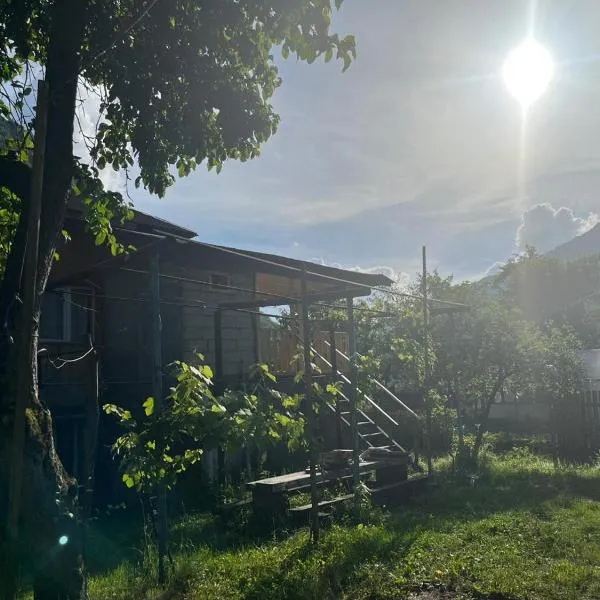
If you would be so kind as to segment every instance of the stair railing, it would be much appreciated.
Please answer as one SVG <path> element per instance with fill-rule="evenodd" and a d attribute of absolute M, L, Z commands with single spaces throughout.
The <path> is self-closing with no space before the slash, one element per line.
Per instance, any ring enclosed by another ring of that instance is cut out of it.
<path fill-rule="evenodd" d="M 422 418 L 401 400 L 383 384 L 372 376 L 369 376 L 369 380 L 372 382 L 390 398 L 402 408 L 406 411 L 414 418 L 422 424 Z M 351 360 L 348 356 L 340 350 L 336 348 L 337 354 L 346 360 Z M 331 347 L 331 345 L 327 340 L 323 340 L 325 344 Z M 359 353 L 358 355 L 360 358 L 361 356 Z M 327 364 L 331 365 L 325 361 Z M 320 357 L 322 360 L 324 359 Z"/>
<path fill-rule="evenodd" d="M 398 428 L 399 426 L 398 422 L 383 409 L 367 394 L 357 387 L 357 392 L 390 423 L 395 427 Z M 313 347 L 311 347 L 311 352 L 327 365 L 328 367 L 332 368 L 332 363 L 330 362 Z M 353 385 L 349 378 L 342 373 L 338 371 L 337 375 L 341 377 L 343 381 L 351 385 Z"/>

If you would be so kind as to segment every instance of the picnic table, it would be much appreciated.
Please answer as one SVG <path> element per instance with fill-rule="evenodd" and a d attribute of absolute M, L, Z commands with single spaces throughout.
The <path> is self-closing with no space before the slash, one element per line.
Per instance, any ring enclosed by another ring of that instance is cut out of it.
<path fill-rule="evenodd" d="M 269 521 L 275 517 L 285 517 L 289 510 L 289 495 L 310 488 L 310 474 L 309 469 L 249 482 L 247 486 L 252 492 L 252 500 L 254 512 Z M 359 474 L 362 476 L 369 473 L 375 472 L 377 482 L 385 485 L 393 480 L 397 481 L 406 480 L 408 475 L 407 471 L 408 457 L 406 457 L 406 463 L 391 465 L 383 461 L 360 461 L 359 466 Z M 323 472 L 317 468 L 316 477 L 316 485 L 320 487 L 351 480 L 353 476 L 351 467 Z"/>

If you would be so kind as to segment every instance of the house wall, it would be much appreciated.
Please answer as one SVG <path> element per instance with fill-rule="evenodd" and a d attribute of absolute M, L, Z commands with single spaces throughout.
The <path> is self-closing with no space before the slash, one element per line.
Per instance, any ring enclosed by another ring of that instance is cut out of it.
<path fill-rule="evenodd" d="M 215 306 L 225 302 L 237 302 L 251 299 L 251 294 L 218 288 L 212 289 L 206 285 L 184 281 L 181 285 L 182 301 L 191 305 L 182 307 L 182 358 L 187 361 L 194 361 L 196 353 L 204 354 L 206 363 L 215 368 L 216 359 L 215 346 Z M 234 376 L 243 375 L 257 361 L 256 342 L 256 315 L 242 312 L 224 310 L 222 314 L 222 323 L 221 328 L 223 371 L 224 376 Z M 248 289 L 254 289 L 254 274 L 233 274 L 229 276 L 231 286 Z M 209 281 L 210 271 L 185 269 L 185 277 L 205 282 Z M 205 302 L 209 307 L 193 306 L 198 302 Z"/>

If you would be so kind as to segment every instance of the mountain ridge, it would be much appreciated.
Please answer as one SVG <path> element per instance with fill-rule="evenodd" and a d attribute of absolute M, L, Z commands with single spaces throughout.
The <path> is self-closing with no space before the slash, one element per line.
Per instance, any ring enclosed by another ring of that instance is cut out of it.
<path fill-rule="evenodd" d="M 577 236 L 547 252 L 545 255 L 550 258 L 566 261 L 571 261 L 580 259 L 589 256 L 600 255 L 600 223 L 597 223 L 594 227 L 582 234 Z"/>

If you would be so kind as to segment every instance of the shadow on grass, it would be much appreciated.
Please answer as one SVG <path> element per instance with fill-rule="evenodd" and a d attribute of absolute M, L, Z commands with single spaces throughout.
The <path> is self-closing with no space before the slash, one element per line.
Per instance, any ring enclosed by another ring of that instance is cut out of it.
<path fill-rule="evenodd" d="M 381 570 L 373 576 L 373 588 L 379 590 L 383 587 L 382 580 L 391 577 L 389 568 L 381 565 L 400 565 L 409 553 L 413 545 L 424 532 L 451 532 L 462 524 L 507 512 L 529 512 L 543 519 L 549 501 L 568 507 L 577 498 L 600 500 L 600 473 L 596 476 L 587 471 L 578 474 L 575 470 L 549 472 L 530 470 L 521 472 L 506 472 L 494 473 L 478 481 L 474 486 L 457 484 L 448 477 L 442 477 L 429 493 L 413 499 L 408 505 L 394 509 L 382 528 L 374 528 L 372 533 L 354 535 L 351 529 L 338 536 L 335 529 L 324 537 L 322 544 L 316 549 L 308 542 L 296 548 L 277 567 L 261 574 L 243 594 L 244 600 L 264 600 L 282 597 L 292 600 L 307 598 L 339 598 L 362 577 L 370 578 L 370 569 Z M 397 579 L 389 582 L 390 596 L 377 591 L 363 597 L 373 600 L 380 598 L 404 598 L 415 592 L 414 583 L 405 585 Z M 415 595 L 416 598 L 455 598 L 451 590 L 446 590 L 442 596 Z M 476 597 L 506 599 L 512 597 L 500 595 L 482 596 Z"/>
<path fill-rule="evenodd" d="M 382 527 L 364 528 L 334 528 L 325 534 L 319 548 L 313 548 L 303 535 L 278 545 L 271 559 L 256 564 L 256 569 L 248 568 L 251 575 L 240 584 L 240 597 L 249 600 L 284 598 L 292 600 L 310 598 L 337 598 L 354 585 L 365 586 L 365 578 L 373 578 L 374 590 L 382 587 L 380 579 L 389 578 L 390 595 L 359 596 L 370 599 L 403 597 L 415 589 L 403 589 L 403 582 L 393 578 L 387 565 L 402 563 L 414 544 L 424 532 L 450 532 L 461 524 L 506 512 L 530 512 L 543 519 L 548 501 L 567 505 L 577 497 L 600 500 L 600 474 L 591 469 L 569 469 L 554 471 L 545 463 L 539 467 L 498 462 L 488 474 L 475 481 L 474 485 L 459 483 L 442 473 L 430 490 L 401 507 L 394 508 Z M 204 546 L 217 561 L 221 553 L 255 547 L 266 542 L 284 540 L 291 532 L 283 529 L 277 531 L 253 526 L 248 509 L 244 508 L 240 514 L 219 518 L 209 514 L 185 514 L 173 519 L 170 537 L 172 553 L 187 555 Z M 88 563 L 92 573 L 105 572 L 125 561 L 136 564 L 141 556 L 141 516 L 125 515 L 93 525 L 94 535 L 89 538 L 96 546 L 90 551 Z M 182 572 L 179 583 L 168 586 L 165 597 L 184 597 L 176 594 L 173 585 L 188 585 L 192 582 Z"/>

